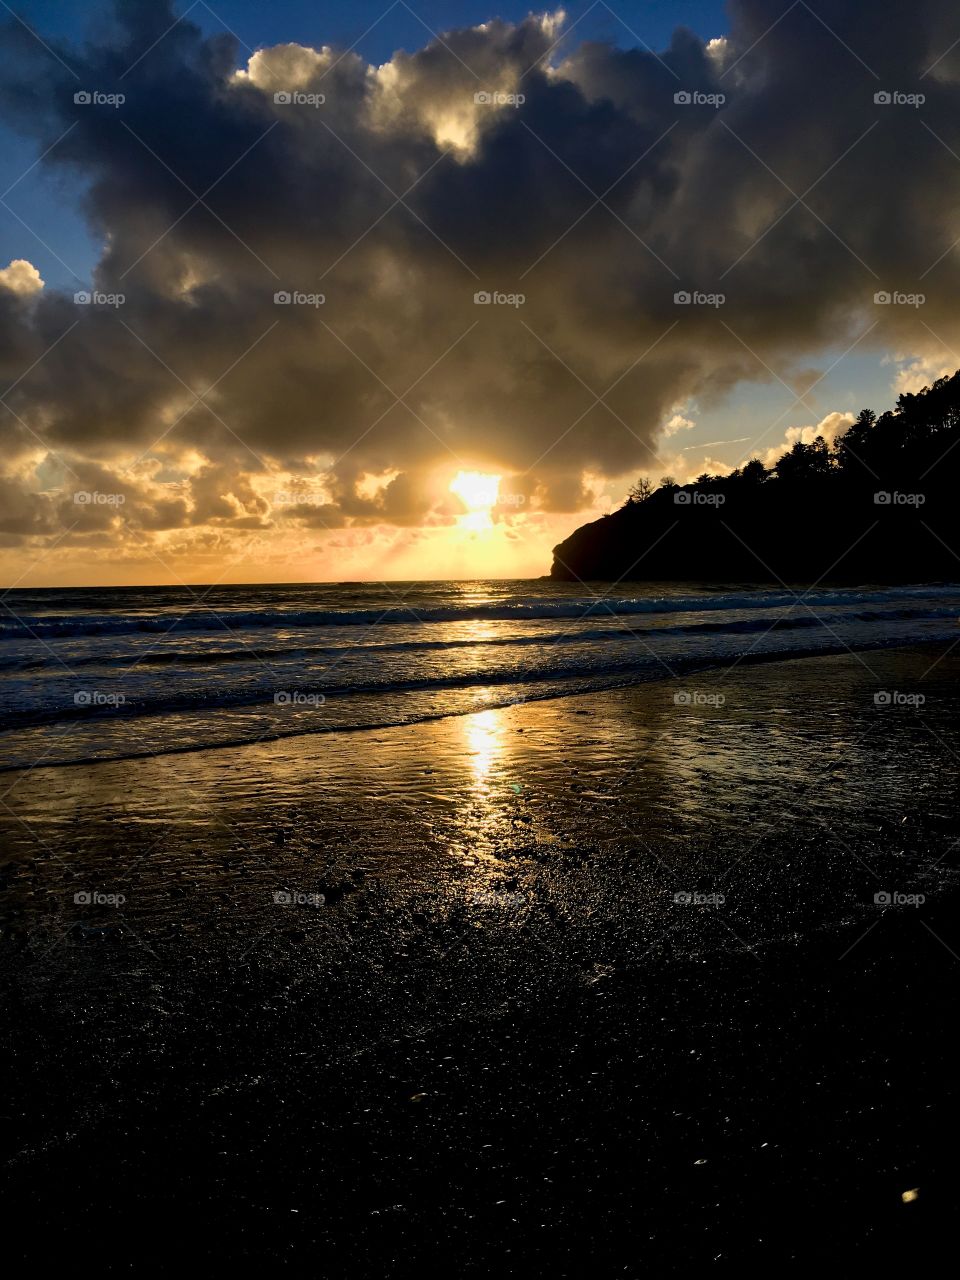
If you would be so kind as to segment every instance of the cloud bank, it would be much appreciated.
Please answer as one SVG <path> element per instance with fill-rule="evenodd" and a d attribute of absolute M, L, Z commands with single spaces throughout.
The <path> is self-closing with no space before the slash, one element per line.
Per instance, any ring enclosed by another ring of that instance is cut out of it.
<path fill-rule="evenodd" d="M 45 286 L 26 259 L 0 271 L 4 539 L 10 544 L 63 537 L 90 548 L 167 538 L 224 548 L 251 531 L 444 527 L 463 509 L 447 487 L 458 469 L 496 472 L 525 505 L 496 513 L 508 522 L 583 507 L 606 479 L 657 470 L 662 431 L 677 432 L 676 405 L 722 397 L 743 380 L 780 380 L 802 393 L 818 352 L 875 348 L 949 361 L 960 342 L 957 312 L 960 80 L 954 6 L 942 0 L 874 5 L 835 0 L 827 14 L 801 3 L 782 18 L 783 0 L 733 0 L 726 37 L 707 43 L 681 28 L 663 53 L 565 39 L 558 14 L 452 32 L 374 67 L 352 52 L 285 44 L 242 58 L 231 37 L 207 38 L 169 4 L 127 0 L 113 9 L 109 38 L 81 47 L 43 46 L 12 19 L 0 31 L 3 118 L 35 138 L 45 166 L 71 180 L 103 249 L 86 302 Z M 78 502 L 76 492 L 124 498 Z"/>

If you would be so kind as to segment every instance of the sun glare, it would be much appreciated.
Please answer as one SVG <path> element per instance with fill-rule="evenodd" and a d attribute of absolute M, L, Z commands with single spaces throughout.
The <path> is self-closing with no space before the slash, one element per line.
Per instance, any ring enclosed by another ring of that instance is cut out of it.
<path fill-rule="evenodd" d="M 492 527 L 490 511 L 498 499 L 500 476 L 469 471 L 460 471 L 449 485 L 450 491 L 460 498 L 468 510 L 466 515 L 461 517 L 459 522 L 461 527 L 474 530 L 488 529 Z"/>
<path fill-rule="evenodd" d="M 474 472 L 460 471 L 450 485 L 450 491 L 457 495 L 471 511 L 488 510 L 497 503 L 500 476 Z"/>

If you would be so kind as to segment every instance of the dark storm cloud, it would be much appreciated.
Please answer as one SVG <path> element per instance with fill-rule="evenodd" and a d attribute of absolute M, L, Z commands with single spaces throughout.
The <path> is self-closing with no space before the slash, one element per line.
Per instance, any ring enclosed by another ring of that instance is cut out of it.
<path fill-rule="evenodd" d="M 4 386 L 38 362 L 9 395 L 3 428 L 12 465 L 43 441 L 65 459 L 114 466 L 143 452 L 193 466 L 177 491 L 158 495 L 156 473 L 142 482 L 140 521 L 145 529 L 209 523 L 264 528 L 272 514 L 257 478 L 278 470 L 324 479 L 325 494 L 285 505 L 281 518 L 324 526 L 453 518 L 449 500 L 428 479 L 436 467 L 496 469 L 545 510 L 570 509 L 589 501 L 582 474 L 618 475 L 653 468 L 659 426 L 686 397 L 720 395 L 744 379 L 791 378 L 826 344 L 845 348 L 878 322 L 866 342 L 908 352 L 954 341 L 960 163 L 960 62 L 952 3 L 832 3 L 818 18 L 815 4 L 795 6 L 780 22 L 785 0 L 736 0 L 727 39 L 709 47 L 682 29 L 664 54 L 564 43 L 552 18 L 454 32 L 377 70 L 352 53 L 287 46 L 260 52 L 241 76 L 231 38 L 206 39 L 164 3 L 120 3 L 110 39 L 86 48 L 54 48 L 78 79 L 15 22 L 5 26 L 4 116 L 51 150 L 44 163 L 80 179 L 87 217 L 105 244 L 94 287 L 125 302 L 78 307 L 66 294 L 0 291 Z M 877 290 L 926 294 L 924 307 L 873 305 Z M 675 304 L 678 290 L 725 294 L 723 307 Z M 21 504 L 12 526 L 38 529 L 52 512 Z M 127 97 L 122 106 L 74 103 L 78 88 Z M 525 295 L 523 305 L 474 305 L 479 290 Z M 874 102 L 879 92 L 926 95 L 922 108 Z M 324 304 L 274 304 L 279 290 L 325 295 Z M 476 93 L 523 94 L 523 106 L 475 103 Z M 323 106 L 273 101 L 275 91 L 325 96 Z M 363 497 L 363 474 L 400 473 Z M 674 101 L 677 92 L 726 99 L 721 106 Z"/>

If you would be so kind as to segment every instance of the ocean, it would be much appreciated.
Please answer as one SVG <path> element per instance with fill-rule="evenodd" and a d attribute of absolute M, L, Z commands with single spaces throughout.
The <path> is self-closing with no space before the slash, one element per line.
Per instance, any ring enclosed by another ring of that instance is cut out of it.
<path fill-rule="evenodd" d="M 544 580 L 11 590 L 4 595 L 0 629 L 0 770 L 143 756 L 316 733 L 407 724 L 522 702 L 677 677 L 694 671 L 777 658 L 953 640 L 960 615 L 960 584 L 788 590 L 746 585 L 653 584 L 591 589 Z"/>

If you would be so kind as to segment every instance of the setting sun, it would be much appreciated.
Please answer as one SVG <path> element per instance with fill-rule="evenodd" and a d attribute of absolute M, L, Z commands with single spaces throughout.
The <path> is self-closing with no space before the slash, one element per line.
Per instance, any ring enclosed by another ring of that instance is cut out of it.
<path fill-rule="evenodd" d="M 498 499 L 501 476 L 470 471 L 459 471 L 449 487 L 451 492 L 460 498 L 469 511 L 460 520 L 461 527 L 476 530 L 493 527 L 489 512 Z"/>
<path fill-rule="evenodd" d="M 451 492 L 457 495 L 471 511 L 488 510 L 497 503 L 500 480 L 501 476 L 474 472 L 460 471 L 449 486 Z"/>

